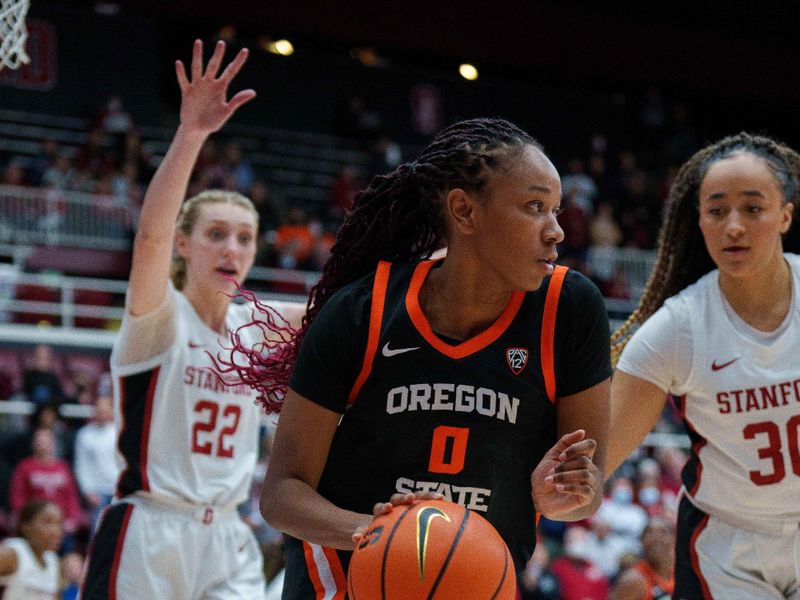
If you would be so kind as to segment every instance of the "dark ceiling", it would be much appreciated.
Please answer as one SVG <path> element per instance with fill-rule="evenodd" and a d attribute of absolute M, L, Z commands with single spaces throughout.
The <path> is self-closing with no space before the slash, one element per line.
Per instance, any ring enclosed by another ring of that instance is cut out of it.
<path fill-rule="evenodd" d="M 296 0 L 225 0 L 217 3 L 194 0 L 116 0 L 104 3 L 119 6 L 124 13 L 146 15 L 167 22 L 175 31 L 233 23 L 244 34 L 294 35 L 329 43 L 372 45 L 382 52 L 403 54 L 422 60 L 469 59 L 506 73 L 554 78 L 570 84 L 642 86 L 653 83 L 691 93 L 724 95 L 734 94 L 788 104 L 800 99 L 800 87 L 794 83 L 800 50 L 797 28 L 800 21 L 800 3 L 767 1 L 739 5 L 704 2 L 664 2 L 612 3 L 565 1 L 463 0 L 459 3 L 415 0 L 401 2 Z M 58 0 L 59 4 L 95 5 L 89 0 Z"/>

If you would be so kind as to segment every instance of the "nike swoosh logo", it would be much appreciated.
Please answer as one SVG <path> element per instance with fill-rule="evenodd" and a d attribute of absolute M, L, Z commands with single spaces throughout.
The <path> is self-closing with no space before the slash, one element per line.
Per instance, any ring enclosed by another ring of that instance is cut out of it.
<path fill-rule="evenodd" d="M 392 357 L 401 354 L 420 349 L 420 347 L 413 347 L 403 348 L 389 349 L 389 341 L 382 347 L 382 355 L 386 357 Z"/>
<path fill-rule="evenodd" d="M 735 358 L 727 362 L 720 364 L 716 364 L 716 360 L 713 361 L 711 367 L 713 371 L 717 371 L 723 369 L 728 366 L 739 360 L 740 356 Z"/>
<path fill-rule="evenodd" d="M 198 344 L 190 341 L 189 343 L 188 341 L 188 346 L 191 348 L 199 348 L 204 346 L 204 344 Z"/>

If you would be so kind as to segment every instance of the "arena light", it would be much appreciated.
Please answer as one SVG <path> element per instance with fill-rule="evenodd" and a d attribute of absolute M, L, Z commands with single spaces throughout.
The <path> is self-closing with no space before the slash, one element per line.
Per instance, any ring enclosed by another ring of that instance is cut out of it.
<path fill-rule="evenodd" d="M 459 66 L 459 73 L 465 80 L 473 81 L 478 79 L 478 72 L 477 68 L 473 65 L 469 63 L 464 63 Z"/>
<path fill-rule="evenodd" d="M 294 53 L 294 49 L 293 45 L 288 39 L 280 39 L 273 41 L 269 40 L 262 43 L 262 47 L 268 52 L 283 56 L 288 56 Z"/>

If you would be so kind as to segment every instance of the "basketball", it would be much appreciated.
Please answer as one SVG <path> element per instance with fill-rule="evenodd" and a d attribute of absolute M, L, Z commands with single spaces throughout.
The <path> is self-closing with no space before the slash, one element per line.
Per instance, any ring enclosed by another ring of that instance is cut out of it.
<path fill-rule="evenodd" d="M 467 597 L 473 600 L 513 600 L 517 586 L 515 568 L 508 549 L 499 534 L 485 518 L 456 504 L 444 501 L 423 501 L 412 505 L 395 507 L 389 514 L 379 516 L 370 525 L 351 558 L 348 576 L 348 590 L 351 600 L 462 600 Z"/>

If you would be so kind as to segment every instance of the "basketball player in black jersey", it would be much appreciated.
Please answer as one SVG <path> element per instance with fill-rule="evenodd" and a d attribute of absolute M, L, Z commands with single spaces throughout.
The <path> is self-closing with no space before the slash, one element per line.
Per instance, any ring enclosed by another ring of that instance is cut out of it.
<path fill-rule="evenodd" d="M 296 363 L 283 405 L 261 503 L 267 521 L 288 534 L 284 599 L 344 598 L 345 578 L 350 552 L 374 514 L 422 497 L 445 497 L 485 516 L 505 538 L 519 571 L 533 552 L 537 512 L 553 519 L 574 520 L 590 516 L 599 504 L 607 429 L 610 367 L 608 322 L 601 294 L 583 275 L 553 265 L 563 233 L 556 219 L 561 203 L 560 177 L 536 141 L 514 125 L 500 119 L 475 119 L 455 124 L 442 131 L 415 161 L 373 181 L 357 198 L 342 227 L 320 282 L 311 293 L 307 320 L 294 349 Z M 248 373 L 251 382 L 276 379 L 261 365 Z M 446 245 L 444 260 L 422 260 Z M 291 355 L 278 366 L 284 369 L 295 360 Z"/>

